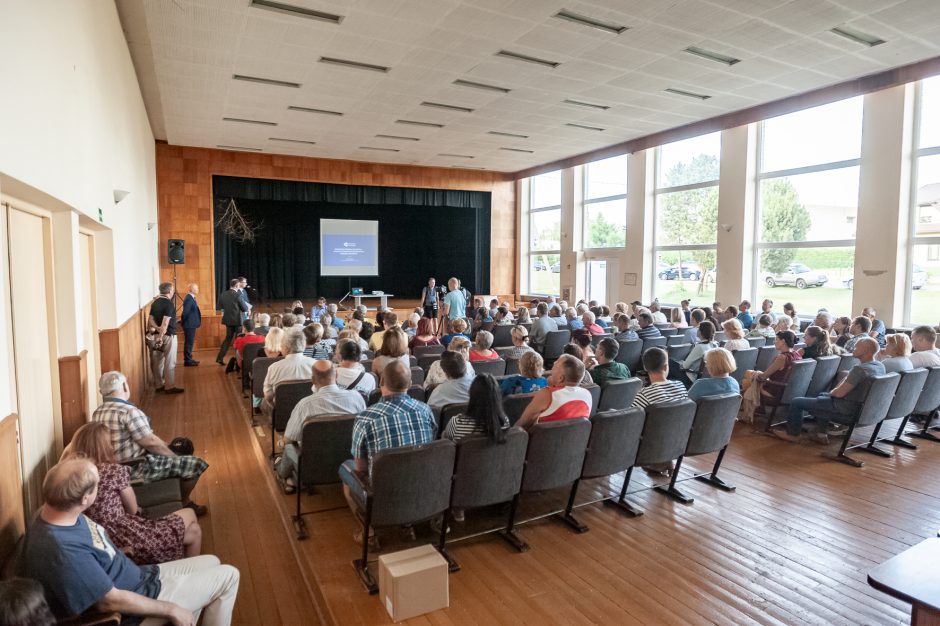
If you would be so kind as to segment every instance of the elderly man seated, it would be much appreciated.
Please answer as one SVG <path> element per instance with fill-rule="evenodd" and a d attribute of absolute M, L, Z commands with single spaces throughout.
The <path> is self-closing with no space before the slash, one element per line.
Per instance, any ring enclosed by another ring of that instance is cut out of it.
<path fill-rule="evenodd" d="M 16 563 L 17 574 L 41 582 L 52 612 L 60 619 L 76 616 L 91 608 L 107 612 L 118 611 L 126 618 L 143 618 L 144 626 L 163 624 L 194 626 L 200 618 L 203 626 L 223 626 L 230 623 L 239 583 L 239 571 L 230 565 L 221 564 L 217 556 L 205 555 L 153 565 L 137 566 L 111 542 L 104 529 L 83 514 L 96 501 L 99 478 L 97 468 L 90 460 L 79 458 L 63 461 L 49 470 L 42 485 L 43 505 L 29 527 Z"/>
<path fill-rule="evenodd" d="M 281 360 L 274 363 L 269 367 L 263 385 L 264 399 L 262 403 L 262 410 L 269 415 L 273 409 L 276 387 L 281 383 L 291 381 L 310 380 L 315 360 L 303 354 L 306 347 L 306 339 L 302 331 L 292 329 L 285 332 L 281 345 L 281 353 L 285 357 Z"/>
<path fill-rule="evenodd" d="M 802 428 L 804 411 L 809 412 L 816 420 L 817 430 L 813 438 L 818 444 L 828 444 L 827 426 L 832 414 L 843 415 L 847 418 L 855 413 L 864 401 L 868 388 L 868 379 L 874 376 L 886 374 L 882 363 L 874 359 L 879 349 L 877 342 L 869 336 L 856 341 L 853 355 L 861 362 L 852 368 L 845 380 L 829 393 L 823 393 L 814 398 L 808 397 L 793 398 L 787 417 L 786 432 L 774 431 L 776 436 L 789 442 L 799 442 Z"/>
<path fill-rule="evenodd" d="M 140 409 L 130 402 L 130 390 L 124 373 L 112 371 L 103 374 L 99 380 L 99 389 L 104 401 L 92 414 L 92 421 L 104 423 L 109 429 L 116 462 L 132 464 L 130 476 L 132 481 L 156 482 L 164 479 L 179 478 L 182 498 L 187 502 L 186 507 L 191 508 L 199 515 L 206 514 L 206 507 L 195 503 L 188 498 L 208 465 L 203 459 L 190 455 L 178 456 L 152 430 L 148 416 Z"/>

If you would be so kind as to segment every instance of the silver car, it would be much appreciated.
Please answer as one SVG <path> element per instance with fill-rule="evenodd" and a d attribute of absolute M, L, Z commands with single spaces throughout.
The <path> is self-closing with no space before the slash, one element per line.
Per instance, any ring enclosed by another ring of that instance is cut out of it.
<path fill-rule="evenodd" d="M 766 275 L 765 280 L 766 284 L 770 287 L 782 285 L 791 285 L 801 289 L 817 286 L 821 287 L 829 280 L 826 274 L 812 270 L 802 263 L 791 263 L 788 267 L 787 271 L 781 274 L 773 275 Z"/>

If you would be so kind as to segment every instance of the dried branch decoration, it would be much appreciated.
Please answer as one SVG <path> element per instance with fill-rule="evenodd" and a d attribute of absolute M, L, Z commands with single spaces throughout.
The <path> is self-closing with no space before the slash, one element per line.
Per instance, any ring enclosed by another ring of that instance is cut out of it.
<path fill-rule="evenodd" d="M 263 227 L 263 221 L 256 223 L 242 214 L 238 208 L 233 198 L 229 198 L 224 210 L 221 213 L 216 224 L 225 234 L 233 240 L 242 244 L 253 243 L 255 239 L 255 233 Z"/>

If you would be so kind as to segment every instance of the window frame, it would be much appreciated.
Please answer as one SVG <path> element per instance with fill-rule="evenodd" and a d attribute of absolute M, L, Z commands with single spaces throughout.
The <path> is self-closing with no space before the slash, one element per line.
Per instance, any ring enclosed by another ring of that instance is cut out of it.
<path fill-rule="evenodd" d="M 534 194 L 534 186 L 533 181 L 534 177 L 530 177 L 527 184 L 525 217 L 526 223 L 526 231 L 525 250 L 521 257 L 525 261 L 524 269 L 526 280 L 525 284 L 527 295 L 545 296 L 550 295 L 559 296 L 559 294 L 553 294 L 537 292 L 533 289 L 532 270 L 532 261 L 533 255 L 558 255 L 560 261 L 561 249 L 532 249 L 532 218 L 535 214 L 553 211 L 558 211 L 561 219 L 562 204 L 533 208 Z M 562 174 L 559 181 L 560 190 L 563 195 L 564 176 Z M 551 271 L 549 266 L 546 271 Z M 560 291 L 560 279 L 559 281 L 559 293 Z"/>
<path fill-rule="evenodd" d="M 581 247 L 584 252 L 593 255 L 603 254 L 607 251 L 618 251 L 626 248 L 627 233 L 626 224 L 629 207 L 628 203 L 629 187 L 629 153 L 605 158 L 600 161 L 620 157 L 626 157 L 624 171 L 627 189 L 626 193 L 588 199 L 589 169 L 591 163 L 583 164 L 582 168 L 581 182 L 582 190 L 580 211 L 582 228 L 582 238 Z M 588 240 L 590 225 L 588 214 L 589 205 L 622 200 L 625 219 L 624 238 L 622 245 L 615 246 L 597 247 L 590 246 Z"/>

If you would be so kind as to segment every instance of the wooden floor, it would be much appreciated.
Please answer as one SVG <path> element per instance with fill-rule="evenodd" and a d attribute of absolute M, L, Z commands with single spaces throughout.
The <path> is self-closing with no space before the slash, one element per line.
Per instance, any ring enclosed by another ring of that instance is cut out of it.
<path fill-rule="evenodd" d="M 792 445 L 738 428 L 722 467 L 721 476 L 738 487 L 730 494 L 691 479 L 680 485 L 696 502 L 685 506 L 642 488 L 651 481 L 640 471 L 632 483 L 630 501 L 646 512 L 632 519 L 599 504 L 579 508 L 577 515 L 591 530 L 579 536 L 552 518 L 523 525 L 519 531 L 532 549 L 520 555 L 494 535 L 458 542 L 451 551 L 463 569 L 449 578 L 451 608 L 409 621 L 416 624 L 565 623 L 668 624 L 909 624 L 909 606 L 868 587 L 868 569 L 940 530 L 940 444 L 922 443 L 918 451 L 900 450 L 891 460 L 857 453 L 867 463 L 860 470 L 822 458 L 825 448 L 812 444 Z M 356 526 L 337 488 L 304 498 L 304 508 L 325 511 L 308 517 L 309 540 L 296 541 L 290 522 L 295 499 L 278 493 L 265 456 L 271 439 L 251 430 L 237 384 L 205 352 L 201 367 L 181 369 L 186 395 L 156 398 L 148 404 L 156 429 L 163 436 L 188 434 L 211 466 L 194 495 L 211 506 L 205 521 L 206 549 L 242 570 L 242 584 L 235 615 L 239 624 L 371 624 L 391 622 L 376 596 L 367 596 L 349 564 L 359 551 L 351 536 Z M 532 517 L 563 505 L 563 492 L 529 499 L 524 512 Z M 620 489 L 620 476 L 588 484 L 582 491 L 584 501 L 607 489 Z M 455 538 L 496 518 L 468 513 L 468 522 L 451 527 Z M 379 534 L 385 552 L 410 545 L 393 532 Z M 713 459 L 705 456 L 688 464 L 704 470 Z M 427 528 L 418 528 L 418 544 L 432 539 Z"/>

